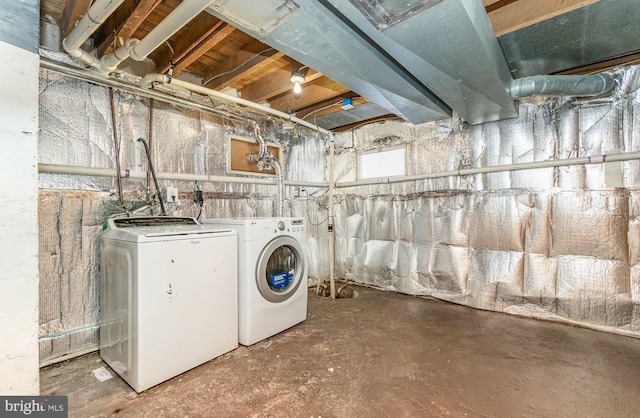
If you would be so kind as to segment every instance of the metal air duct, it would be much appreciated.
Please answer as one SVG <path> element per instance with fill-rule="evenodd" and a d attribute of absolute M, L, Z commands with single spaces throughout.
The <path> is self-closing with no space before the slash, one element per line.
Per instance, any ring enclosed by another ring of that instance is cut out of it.
<path fill-rule="evenodd" d="M 484 8 L 479 0 L 370 0 L 366 1 L 352 0 L 270 0 L 260 3 L 259 10 L 246 15 L 245 10 L 257 7 L 248 0 L 218 0 L 212 2 L 211 13 L 237 26 L 284 53 L 335 80 L 383 108 L 413 123 L 420 123 L 447 118 L 452 108 L 470 123 L 474 124 L 517 116 L 516 108 L 509 94 L 511 75 Z"/>
<path fill-rule="evenodd" d="M 577 96 L 581 97 L 594 96 L 602 96 L 612 91 L 616 85 L 615 79 L 610 74 L 598 74 L 585 76 L 579 75 L 574 76 L 568 75 L 547 76 L 541 75 L 522 78 L 513 80 L 511 84 L 510 92 L 513 99 L 536 96 Z"/>
<path fill-rule="evenodd" d="M 249 0 L 218 0 L 213 2 L 208 11 L 217 17 L 230 23 L 276 49 L 335 80 L 383 108 L 413 123 L 420 123 L 448 118 L 451 114 L 451 108 L 384 50 L 358 28 L 334 14 L 335 10 L 327 8 L 324 2 L 308 0 L 267 0 L 256 2 Z"/>

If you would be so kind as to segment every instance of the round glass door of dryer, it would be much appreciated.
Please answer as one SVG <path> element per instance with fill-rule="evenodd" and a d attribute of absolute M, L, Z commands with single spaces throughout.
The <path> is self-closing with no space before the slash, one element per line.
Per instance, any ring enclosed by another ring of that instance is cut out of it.
<path fill-rule="evenodd" d="M 263 297 L 267 300 L 276 303 L 285 301 L 292 297 L 305 280 L 306 267 L 302 249 L 298 241 L 288 236 L 281 236 L 274 239 L 265 246 L 258 260 L 257 266 L 256 277 L 258 289 Z"/>

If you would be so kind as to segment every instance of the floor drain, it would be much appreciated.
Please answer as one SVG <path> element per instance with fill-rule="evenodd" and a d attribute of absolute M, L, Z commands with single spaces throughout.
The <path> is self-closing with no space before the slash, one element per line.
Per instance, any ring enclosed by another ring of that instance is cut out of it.
<path fill-rule="evenodd" d="M 355 290 L 347 283 L 336 287 L 336 298 L 353 298 L 358 297 L 359 293 Z M 327 282 L 323 282 L 318 285 L 316 289 L 316 295 L 324 297 L 329 297 L 331 294 L 330 290 L 330 286 Z"/>

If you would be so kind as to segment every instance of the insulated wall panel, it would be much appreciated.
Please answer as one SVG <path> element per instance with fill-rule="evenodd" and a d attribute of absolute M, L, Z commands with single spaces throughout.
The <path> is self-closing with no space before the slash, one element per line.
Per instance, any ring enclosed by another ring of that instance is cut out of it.
<path fill-rule="evenodd" d="M 97 349 L 99 321 L 99 245 L 101 226 L 107 217 L 125 211 L 118 205 L 118 191 L 115 178 L 40 173 L 38 182 L 41 190 L 39 203 L 40 321 L 40 362 L 46 364 Z M 227 118 L 114 90 L 113 94 L 116 113 L 115 136 L 120 145 L 121 169 L 126 170 L 147 170 L 145 151 L 136 140 L 141 137 L 150 141 L 154 165 L 157 173 L 228 176 L 228 139 L 230 135 L 255 137 L 252 125 L 241 117 Z M 115 169 L 116 154 L 109 88 L 42 70 L 40 82 L 40 131 L 38 153 L 40 163 Z M 160 187 L 178 187 L 180 203 L 167 205 L 168 214 L 197 217 L 274 216 L 276 186 L 250 183 L 198 182 L 206 201 L 202 209 L 191 200 L 196 184 L 190 181 L 177 181 L 159 178 Z M 317 133 L 299 129 L 284 129 L 280 122 L 268 120 L 235 108 L 228 108 L 228 113 L 252 118 L 263 124 L 268 139 L 283 146 L 282 162 L 285 180 L 324 182 L 326 163 L 316 155 L 325 150 L 327 138 Z M 286 186 L 283 206 L 285 215 L 306 217 L 308 242 L 303 243 L 309 263 L 310 284 L 328 276 L 327 203 L 325 188 L 308 187 L 296 198 L 293 186 Z M 123 178 L 123 196 L 127 210 L 143 207 L 139 214 L 150 214 L 150 209 L 145 207 L 148 191 L 155 195 L 155 189 L 144 180 Z M 226 105 L 216 103 L 217 109 L 224 109 Z M 160 213 L 156 206 L 152 213 Z"/>
<path fill-rule="evenodd" d="M 612 185 L 611 166 L 601 163 L 541 169 L 507 170 L 501 173 L 449 177 L 339 188 L 336 197 L 342 199 L 336 215 L 339 219 L 341 211 L 358 206 L 358 233 L 337 228 L 337 246 L 343 249 L 342 240 L 350 243 L 348 259 L 360 262 L 337 264 L 337 276 L 412 294 L 429 295 L 460 304 L 532 317 L 571 323 L 624 334 L 640 335 L 640 197 L 640 161 L 634 160 L 619 164 L 618 185 Z M 534 98 L 520 102 L 520 116 L 516 119 L 466 127 L 457 117 L 409 130 L 404 123 L 383 122 L 337 136 L 337 143 L 345 144 L 349 151 L 375 148 L 379 132 L 412 150 L 409 165 L 416 174 L 529 162 L 567 159 L 640 150 L 640 66 L 618 69 L 613 74 L 620 81 L 616 93 L 606 99 Z M 341 171 L 347 179 L 356 168 L 341 166 Z M 361 249 L 375 249 L 376 259 L 369 251 L 363 259 Z M 413 253 L 416 257 L 417 283 L 413 274 Z M 399 263 L 409 263 L 401 269 Z"/>
<path fill-rule="evenodd" d="M 590 256 L 602 259 L 610 259 L 627 261 L 629 252 L 627 240 L 629 219 L 628 194 L 625 190 L 616 192 L 564 192 L 555 194 L 552 199 L 551 222 L 552 243 L 550 252 L 551 256 L 570 255 Z"/>

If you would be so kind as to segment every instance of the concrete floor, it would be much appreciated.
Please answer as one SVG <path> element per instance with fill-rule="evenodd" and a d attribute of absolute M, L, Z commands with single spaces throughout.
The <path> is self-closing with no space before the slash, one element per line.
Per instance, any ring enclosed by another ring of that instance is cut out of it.
<path fill-rule="evenodd" d="M 121 417 L 414 417 L 636 417 L 640 416 L 640 340 L 588 330 L 476 310 L 443 302 L 358 287 L 359 298 L 333 300 L 309 294 L 308 321 L 252 347 L 242 347 L 140 394 L 136 393 L 114 373 L 114 378 L 101 383 L 92 375 L 92 370 L 105 365 L 95 353 L 44 368 L 41 372 L 41 395 L 69 395 L 70 417 L 116 416 Z"/>

